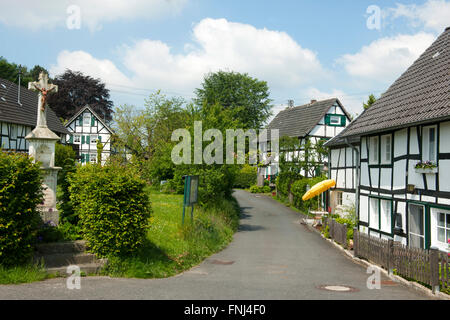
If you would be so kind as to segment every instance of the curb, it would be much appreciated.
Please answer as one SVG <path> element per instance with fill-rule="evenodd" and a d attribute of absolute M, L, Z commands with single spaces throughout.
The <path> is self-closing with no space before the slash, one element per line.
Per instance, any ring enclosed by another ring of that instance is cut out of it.
<path fill-rule="evenodd" d="M 418 283 L 407 280 L 399 276 L 391 274 L 379 266 L 371 263 L 367 261 L 353 256 L 353 253 L 350 251 L 345 249 L 330 239 L 325 238 L 318 230 L 307 224 L 302 223 L 310 230 L 315 232 L 342 252 L 350 259 L 355 263 L 361 265 L 368 267 L 374 267 L 379 269 L 382 273 L 393 281 L 404 285 L 408 287 L 416 290 L 430 297 L 435 299 L 446 300 L 450 300 L 450 296 L 441 292 L 433 294 L 431 290 Z"/>

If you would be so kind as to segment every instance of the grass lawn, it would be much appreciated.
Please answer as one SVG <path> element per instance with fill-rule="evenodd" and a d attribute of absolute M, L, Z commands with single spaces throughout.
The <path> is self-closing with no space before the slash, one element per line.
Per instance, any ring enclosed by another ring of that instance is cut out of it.
<path fill-rule="evenodd" d="M 0 265 L 0 284 L 14 284 L 27 283 L 36 281 L 40 281 L 48 278 L 49 277 L 43 267 L 30 265 L 28 266 L 20 266 L 8 268 L 4 267 Z"/>
<path fill-rule="evenodd" d="M 183 195 L 163 194 L 153 190 L 149 190 L 152 204 L 152 210 L 151 225 L 147 235 L 147 242 L 141 251 L 133 257 L 123 258 L 110 258 L 108 264 L 103 270 L 103 274 L 115 277 L 154 278 L 169 277 L 195 266 L 212 254 L 221 250 L 229 244 L 239 224 L 239 208 L 235 199 L 222 200 L 207 208 L 194 207 L 194 221 L 191 223 L 190 208 L 186 208 L 185 226 L 181 226 L 182 208 Z"/>

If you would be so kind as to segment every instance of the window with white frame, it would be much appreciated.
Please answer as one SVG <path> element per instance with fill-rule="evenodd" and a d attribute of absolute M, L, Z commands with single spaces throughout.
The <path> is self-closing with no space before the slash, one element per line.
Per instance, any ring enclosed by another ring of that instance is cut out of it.
<path fill-rule="evenodd" d="M 370 198 L 369 203 L 369 215 L 370 213 L 369 220 L 369 224 L 370 228 L 377 229 L 379 229 L 379 199 L 375 198 Z"/>
<path fill-rule="evenodd" d="M 384 232 L 391 233 L 392 217 L 392 202 L 391 200 L 387 200 L 381 199 L 380 202 L 381 206 L 380 207 L 380 211 L 381 215 L 380 217 L 381 223 L 380 230 Z"/>
<path fill-rule="evenodd" d="M 92 144 L 96 144 L 97 143 L 98 135 L 91 135 L 90 143 Z"/>
<path fill-rule="evenodd" d="M 334 115 L 330 116 L 330 124 L 339 125 L 341 124 L 341 117 L 339 116 L 332 116 Z"/>
<path fill-rule="evenodd" d="M 379 141 L 378 136 L 374 136 L 376 137 L 370 137 L 369 142 L 369 164 L 378 164 L 379 160 Z"/>
<path fill-rule="evenodd" d="M 81 139 L 81 136 L 77 134 L 75 135 L 74 136 L 74 142 L 76 143 L 80 143 Z"/>
<path fill-rule="evenodd" d="M 437 227 L 437 240 L 442 243 L 448 244 L 450 240 L 450 213 L 438 212 Z"/>
<path fill-rule="evenodd" d="M 92 163 L 96 163 L 97 161 L 97 154 L 95 153 L 91 153 L 90 156 L 90 162 Z"/>
<path fill-rule="evenodd" d="M 343 193 L 341 192 L 337 192 L 336 198 L 337 202 L 338 207 L 339 206 L 343 204 Z"/>
<path fill-rule="evenodd" d="M 381 163 L 384 164 L 390 164 L 391 162 L 391 156 L 392 144 L 391 135 L 385 135 L 381 137 Z"/>
<path fill-rule="evenodd" d="M 86 112 L 83 116 L 83 125 L 86 126 L 90 126 L 91 124 L 91 115 L 87 113 Z"/>
<path fill-rule="evenodd" d="M 423 138 L 422 136 L 423 141 L 422 160 L 425 161 L 430 161 L 435 163 L 437 159 L 436 160 L 437 146 L 437 128 L 436 126 L 432 126 L 430 127 L 424 127 L 423 130 Z"/>

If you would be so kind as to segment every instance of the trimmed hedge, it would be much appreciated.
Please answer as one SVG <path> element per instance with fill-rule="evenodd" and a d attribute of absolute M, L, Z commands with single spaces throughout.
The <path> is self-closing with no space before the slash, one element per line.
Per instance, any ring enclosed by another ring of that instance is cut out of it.
<path fill-rule="evenodd" d="M 254 185 L 250 187 L 250 192 L 253 193 L 269 193 L 271 192 L 271 188 L 268 186 L 262 186 L 262 187 L 255 185 Z"/>
<path fill-rule="evenodd" d="M 0 264 L 7 266 L 17 265 L 28 262 L 31 257 L 36 239 L 37 229 L 41 221 L 37 207 L 43 200 L 41 173 L 39 164 L 33 164 L 31 159 L 26 154 L 12 153 L 7 153 L 0 151 Z"/>
<path fill-rule="evenodd" d="M 91 251 L 100 256 L 121 256 L 131 254 L 137 251 L 145 241 L 149 225 L 149 220 L 151 213 L 151 207 L 148 193 L 146 191 L 146 182 L 140 178 L 136 172 L 126 167 L 115 165 L 101 166 L 89 164 L 78 168 L 75 173 L 69 175 L 69 183 L 70 198 L 75 212 L 79 217 L 82 231 Z"/>
<path fill-rule="evenodd" d="M 320 182 L 327 179 L 324 177 L 317 177 L 313 178 L 305 178 L 295 181 L 291 186 L 291 191 L 294 197 L 294 206 L 301 210 L 307 210 L 310 208 L 316 208 L 317 206 L 318 196 L 306 201 L 301 200 L 303 196 L 307 191 L 307 185 L 311 187 Z"/>
<path fill-rule="evenodd" d="M 245 164 L 240 170 L 237 174 L 234 185 L 234 187 L 241 188 L 248 188 L 256 183 L 257 177 L 257 167 L 249 166 L 251 165 Z"/>

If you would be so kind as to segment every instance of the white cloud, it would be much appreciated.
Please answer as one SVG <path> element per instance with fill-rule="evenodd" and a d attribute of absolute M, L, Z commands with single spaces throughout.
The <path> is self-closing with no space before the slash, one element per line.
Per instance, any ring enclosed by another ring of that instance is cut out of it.
<path fill-rule="evenodd" d="M 21 27 L 33 30 L 37 30 L 44 28 L 65 27 L 67 18 L 71 15 L 67 11 L 70 5 L 75 5 L 80 8 L 81 18 L 81 27 L 87 26 L 91 30 L 95 30 L 101 28 L 101 23 L 124 19 L 142 18 L 149 19 L 154 19 L 163 16 L 178 13 L 183 7 L 187 0 L 117 0 L 113 1 L 109 0 L 41 0 L 37 1 L 33 0 L 23 0 L 21 1 L 10 1 L 7 5 L 3 5 L 0 11 L 0 23 L 16 27 Z"/>
<path fill-rule="evenodd" d="M 410 4 L 412 5 L 396 4 L 396 8 L 389 8 L 384 11 L 384 16 L 388 18 L 395 19 L 402 17 L 407 18 L 414 27 L 423 26 L 438 33 L 442 33 L 446 27 L 450 27 L 450 1 L 442 0 L 429 0 L 422 5 Z"/>
<path fill-rule="evenodd" d="M 311 83 L 315 80 L 325 77 L 325 72 L 315 54 L 310 50 L 303 48 L 284 32 L 273 31 L 265 29 L 258 29 L 250 25 L 230 22 L 224 19 L 211 19 L 207 18 L 193 27 L 193 41 L 185 46 L 185 52 L 181 54 L 173 53 L 170 47 L 164 42 L 146 39 L 138 41 L 132 45 L 120 47 L 122 62 L 126 68 L 127 74 L 132 74 L 127 79 L 110 60 L 99 60 L 82 51 L 69 52 L 65 51 L 60 54 L 56 65 L 51 68 L 52 74 L 60 73 L 67 68 L 81 71 L 86 74 L 99 77 L 105 82 L 118 84 L 129 83 L 140 88 L 158 88 L 166 91 L 190 93 L 201 84 L 206 73 L 221 70 L 227 70 L 246 73 L 261 80 L 267 80 L 271 89 L 282 88 L 297 88 L 301 85 Z"/>
<path fill-rule="evenodd" d="M 434 35 L 422 32 L 414 35 L 399 35 L 392 37 L 382 38 L 375 41 L 366 46 L 362 47 L 360 51 L 354 54 L 345 54 L 336 61 L 343 65 L 345 69 L 351 76 L 356 77 L 360 80 L 365 80 L 380 83 L 390 84 L 404 72 L 432 43 L 435 39 Z"/>
<path fill-rule="evenodd" d="M 50 67 L 50 76 L 53 77 L 63 73 L 66 69 L 70 69 L 74 71 L 81 71 L 85 74 L 95 78 L 100 78 L 105 82 L 130 86 L 132 83 L 122 72 L 118 70 L 114 63 L 106 59 L 103 60 L 94 58 L 92 55 L 83 51 L 75 51 L 71 52 L 67 51 L 62 51 L 57 58 L 57 65 Z"/>

